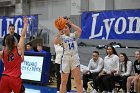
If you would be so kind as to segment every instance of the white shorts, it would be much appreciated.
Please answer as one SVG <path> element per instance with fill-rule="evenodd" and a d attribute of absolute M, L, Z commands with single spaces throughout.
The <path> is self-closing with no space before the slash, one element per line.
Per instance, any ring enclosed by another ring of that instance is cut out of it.
<path fill-rule="evenodd" d="M 70 70 L 72 70 L 76 68 L 78 66 L 80 66 L 80 60 L 79 62 L 80 59 L 78 55 L 78 54 L 74 55 L 63 55 L 62 60 L 62 62 L 60 66 L 62 66 L 60 68 L 60 72 L 63 73 L 70 73 Z"/>

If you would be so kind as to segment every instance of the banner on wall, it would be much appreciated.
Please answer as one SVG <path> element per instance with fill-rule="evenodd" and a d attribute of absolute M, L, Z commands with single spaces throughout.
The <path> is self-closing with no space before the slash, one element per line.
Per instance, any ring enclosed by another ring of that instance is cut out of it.
<path fill-rule="evenodd" d="M 81 38 L 84 39 L 106 39 L 104 40 L 113 39 L 130 40 L 140 40 L 140 10 L 120 10 L 118 11 L 111 11 L 93 12 L 83 12 L 82 15 L 82 22 L 81 27 L 82 25 L 82 31 Z"/>
<path fill-rule="evenodd" d="M 5 16 L 1 16 L 0 19 L 0 38 L 4 37 L 8 32 L 8 28 L 9 24 L 14 24 L 15 26 L 15 33 L 21 34 L 22 29 L 24 25 L 23 22 L 23 16 L 17 16 L 11 17 Z M 37 31 L 38 27 L 38 15 L 29 15 L 31 16 L 27 16 L 29 20 L 28 31 L 31 31 L 32 33 L 36 31 Z"/>

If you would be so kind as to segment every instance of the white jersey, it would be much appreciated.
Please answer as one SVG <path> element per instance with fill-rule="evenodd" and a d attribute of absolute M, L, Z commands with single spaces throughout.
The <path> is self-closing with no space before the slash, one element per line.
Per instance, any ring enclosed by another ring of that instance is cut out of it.
<path fill-rule="evenodd" d="M 63 50 L 62 46 L 58 45 L 54 45 L 55 50 L 56 54 L 55 63 L 60 64 L 61 63 L 62 53 L 63 55 Z"/>
<path fill-rule="evenodd" d="M 61 39 L 62 37 L 63 49 L 64 47 L 63 54 L 66 55 L 74 55 L 78 53 L 78 49 L 77 40 L 75 33 L 70 33 L 70 36 L 62 35 Z"/>

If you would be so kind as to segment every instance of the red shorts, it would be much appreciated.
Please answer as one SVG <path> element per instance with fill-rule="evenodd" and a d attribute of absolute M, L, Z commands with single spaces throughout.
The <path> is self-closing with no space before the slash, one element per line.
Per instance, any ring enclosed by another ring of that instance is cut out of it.
<path fill-rule="evenodd" d="M 0 82 L 0 93 L 11 93 L 12 90 L 14 93 L 21 93 L 21 90 L 23 86 L 22 87 L 22 82 L 21 78 L 17 78 L 3 75 Z"/>

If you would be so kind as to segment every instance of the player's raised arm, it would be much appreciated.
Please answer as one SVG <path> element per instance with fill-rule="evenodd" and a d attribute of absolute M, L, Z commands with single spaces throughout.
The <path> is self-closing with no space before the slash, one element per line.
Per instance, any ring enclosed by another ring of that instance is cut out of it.
<path fill-rule="evenodd" d="M 23 30 L 22 30 L 20 39 L 18 45 L 18 50 L 21 52 L 23 52 L 24 46 L 24 39 L 27 31 L 28 21 L 27 17 L 24 17 L 24 25 Z"/>
<path fill-rule="evenodd" d="M 75 31 L 76 29 L 76 37 L 80 37 L 82 31 L 80 27 L 72 23 L 70 19 L 67 19 L 67 23 L 70 24 L 72 28 L 74 28 Z"/>

